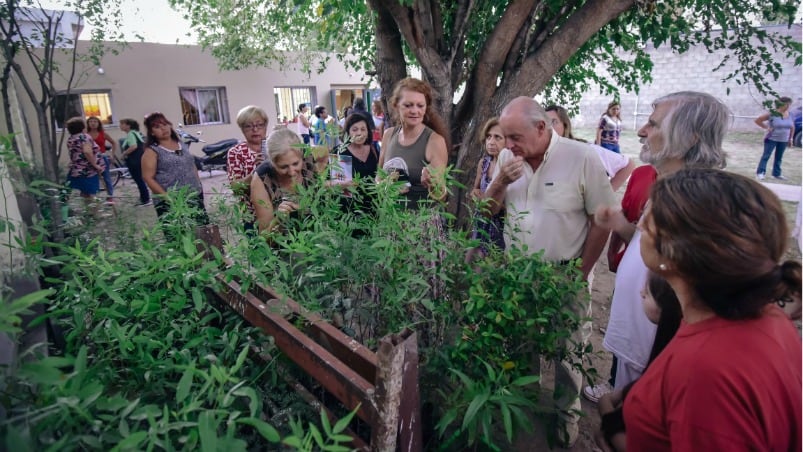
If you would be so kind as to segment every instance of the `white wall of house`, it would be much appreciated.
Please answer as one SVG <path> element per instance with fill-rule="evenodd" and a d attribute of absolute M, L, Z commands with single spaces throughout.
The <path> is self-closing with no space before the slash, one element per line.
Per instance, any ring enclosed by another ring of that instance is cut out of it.
<path fill-rule="evenodd" d="M 310 87 L 315 94 L 311 102 L 326 106 L 332 115 L 335 107 L 331 102 L 333 91 L 347 89 L 367 89 L 369 85 L 368 77 L 350 70 L 334 58 L 330 59 L 325 71 L 319 74 L 314 70 L 304 73 L 288 68 L 262 68 L 233 71 L 221 71 L 213 57 L 198 46 L 145 43 L 130 43 L 116 54 L 106 53 L 98 67 L 88 63 L 80 64 L 77 73 L 78 84 L 72 88 L 72 93 L 109 91 L 113 123 L 103 127 L 114 139 L 124 136 L 116 125 L 120 118 L 134 118 L 142 124 L 143 117 L 150 112 L 158 111 L 163 113 L 176 125 L 183 122 L 179 88 L 225 88 L 228 121 L 220 124 L 189 125 L 184 128 L 192 132 L 201 132 L 201 138 L 210 143 L 229 138 L 242 138 L 242 134 L 236 124 L 236 114 L 242 107 L 253 104 L 263 107 L 268 113 L 271 130 L 278 123 L 274 87 Z M 20 101 L 29 125 L 33 146 L 37 147 L 36 116 L 25 100 Z M 61 66 L 66 71 L 69 55 L 57 53 Z M 67 167 L 66 152 L 62 151 L 62 171 Z M 202 154 L 197 144 L 190 149 L 197 154 Z M 87 44 L 81 41 L 79 48 L 79 54 Z M 25 95 L 17 85 L 20 98 Z"/>

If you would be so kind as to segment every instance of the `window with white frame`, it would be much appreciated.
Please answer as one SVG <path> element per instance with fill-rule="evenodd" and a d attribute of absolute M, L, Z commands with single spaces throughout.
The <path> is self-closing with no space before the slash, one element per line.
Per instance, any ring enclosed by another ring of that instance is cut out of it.
<path fill-rule="evenodd" d="M 65 122 L 69 119 L 73 117 L 79 116 L 85 119 L 89 117 L 95 117 L 99 118 L 103 125 L 115 124 L 111 106 L 111 95 L 110 91 L 73 91 L 68 93 L 57 94 L 54 99 L 54 118 L 58 128 L 63 128 Z"/>
<path fill-rule="evenodd" d="M 274 87 L 274 96 L 278 118 L 278 122 L 284 122 L 293 119 L 298 112 L 298 105 L 303 103 L 308 104 L 311 111 L 315 100 L 315 87 L 294 86 L 289 87 Z"/>
<path fill-rule="evenodd" d="M 229 122 L 228 104 L 225 87 L 200 87 L 196 88 L 184 87 L 179 88 L 183 125 L 221 124 Z"/>

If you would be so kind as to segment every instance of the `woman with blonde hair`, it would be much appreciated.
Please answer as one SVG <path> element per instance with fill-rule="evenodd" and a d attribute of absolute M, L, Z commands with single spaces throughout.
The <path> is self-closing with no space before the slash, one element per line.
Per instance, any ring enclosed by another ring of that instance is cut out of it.
<path fill-rule="evenodd" d="M 281 231 L 284 227 L 281 220 L 299 209 L 298 198 L 298 188 L 307 184 L 314 173 L 304 158 L 301 139 L 296 133 L 286 128 L 274 130 L 267 139 L 268 160 L 259 165 L 256 171 L 256 176 L 251 179 L 250 187 L 251 191 L 250 198 L 254 208 L 259 233 L 271 233 Z"/>
<path fill-rule="evenodd" d="M 406 180 L 408 184 L 404 191 L 408 208 L 417 210 L 419 201 L 430 199 L 437 201 L 445 200 L 447 193 L 445 174 L 448 158 L 448 132 L 443 121 L 434 109 L 432 88 L 427 82 L 413 78 L 405 78 L 397 83 L 390 100 L 390 104 L 397 127 L 385 130 L 382 142 L 379 166 L 400 180 Z"/>

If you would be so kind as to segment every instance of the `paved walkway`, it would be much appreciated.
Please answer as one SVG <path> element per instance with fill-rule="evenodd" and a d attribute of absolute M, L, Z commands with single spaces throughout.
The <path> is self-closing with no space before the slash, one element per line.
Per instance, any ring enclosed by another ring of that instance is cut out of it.
<path fill-rule="evenodd" d="M 802 216 L 801 205 L 803 202 L 803 190 L 801 186 L 796 185 L 769 183 L 762 183 L 771 190 L 783 201 L 796 202 L 797 204 L 797 210 L 795 222 L 795 227 L 791 234 L 797 241 L 802 254 L 803 252 L 803 228 L 801 228 Z"/>
<path fill-rule="evenodd" d="M 798 185 L 782 184 L 762 182 L 764 185 L 775 193 L 782 201 L 801 202 L 801 195 L 803 187 Z"/>

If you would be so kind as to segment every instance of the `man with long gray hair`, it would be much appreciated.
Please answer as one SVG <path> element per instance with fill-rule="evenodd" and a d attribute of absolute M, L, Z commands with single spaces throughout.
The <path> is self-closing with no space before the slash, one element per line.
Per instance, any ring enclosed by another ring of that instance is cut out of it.
<path fill-rule="evenodd" d="M 655 167 L 659 179 L 684 168 L 725 168 L 726 155 L 721 146 L 728 127 L 731 113 L 725 104 L 709 94 L 696 92 L 678 92 L 657 99 L 653 104 L 653 111 L 648 120 L 638 132 L 642 145 L 639 159 Z M 641 293 L 647 279 L 648 270 L 641 257 L 639 244 L 641 232 L 636 229 L 637 222 L 629 222 L 618 206 L 607 206 L 596 210 L 595 220 L 597 224 L 618 234 L 628 246 L 622 258 L 617 271 L 609 321 L 603 343 L 604 347 L 615 355 L 615 363 L 613 388 L 605 383 L 584 389 L 584 395 L 593 401 L 614 389 L 622 388 L 639 377 L 646 367 L 656 332 L 656 326 L 648 320 L 643 310 Z M 649 192 L 649 184 L 642 189 Z"/>

